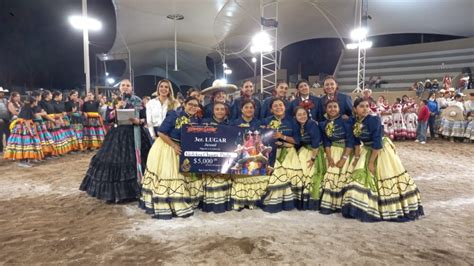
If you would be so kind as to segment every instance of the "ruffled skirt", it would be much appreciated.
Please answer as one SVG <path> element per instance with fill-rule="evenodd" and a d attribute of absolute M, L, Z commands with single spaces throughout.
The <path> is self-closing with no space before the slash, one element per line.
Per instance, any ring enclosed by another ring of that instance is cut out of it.
<path fill-rule="evenodd" d="M 112 128 L 98 152 L 92 158 L 85 177 L 80 186 L 80 190 L 85 191 L 91 196 L 103 200 L 110 202 L 118 202 L 136 200 L 140 195 L 140 188 L 138 180 L 137 160 L 136 155 L 140 156 L 142 170 L 146 165 L 148 153 L 151 145 L 144 129 L 140 127 L 141 137 L 141 147 L 139 152 L 136 153 L 134 137 L 134 126 L 120 126 Z"/>
<path fill-rule="evenodd" d="M 152 215 L 153 218 L 162 219 L 170 219 L 173 217 L 187 217 L 194 214 L 194 209 L 197 208 L 203 196 L 202 181 L 200 176 L 192 174 L 183 174 L 179 172 L 179 157 L 175 152 L 173 148 L 167 144 L 159 137 L 154 143 L 150 152 L 142 184 L 142 191 L 140 199 L 140 207 L 146 210 L 147 213 Z"/>
<path fill-rule="evenodd" d="M 35 119 L 34 122 L 34 127 L 36 128 L 40 142 L 41 148 L 45 156 L 52 155 L 57 155 L 56 149 L 55 148 L 55 144 L 51 134 L 47 129 L 45 124 L 42 119 Z"/>
<path fill-rule="evenodd" d="M 318 210 L 320 205 L 320 200 L 322 189 L 322 183 L 324 175 L 325 175 L 327 166 L 324 154 L 324 148 L 321 146 L 318 151 L 318 155 L 311 168 L 307 167 L 308 163 L 311 159 L 312 155 L 312 149 L 304 146 L 299 149 L 298 154 L 299 159 L 302 170 L 303 182 L 303 188 L 301 198 L 301 200 L 296 202 L 297 206 L 296 207 L 301 210 Z"/>
<path fill-rule="evenodd" d="M 7 141 L 7 144 L 4 151 L 3 159 L 22 160 L 30 159 L 33 160 L 40 160 L 44 158 L 44 155 L 41 147 L 41 143 L 36 129 L 32 120 L 25 120 L 19 119 L 14 122 L 15 124 Z"/>
<path fill-rule="evenodd" d="M 84 122 L 84 128 L 83 130 L 84 136 L 83 140 L 85 149 L 96 149 L 100 148 L 104 140 L 106 133 L 101 116 L 97 113 L 87 113 L 87 117 Z"/>
<path fill-rule="evenodd" d="M 302 170 L 298 155 L 295 148 L 278 148 L 276 155 L 277 159 L 274 166 L 274 170 L 270 177 L 266 191 L 262 199 L 262 210 L 272 213 L 278 212 L 284 210 L 292 210 L 297 206 L 301 206 L 304 201 L 303 197 L 304 191 L 304 186 L 305 182 L 303 176 Z"/>
<path fill-rule="evenodd" d="M 394 221 L 401 222 L 413 220 L 424 214 L 420 198 L 420 193 L 411 176 L 407 173 L 395 151 L 393 143 L 388 139 L 384 137 L 383 144 L 383 149 L 380 150 L 376 161 L 376 171 L 375 176 L 370 173 L 368 169 L 368 161 L 371 155 L 372 149 L 362 145 L 361 150 L 360 158 L 352 173 L 351 180 L 344 193 L 342 211 L 343 216 L 349 218 L 355 218 L 365 222 L 380 221 Z"/>
<path fill-rule="evenodd" d="M 342 168 L 334 167 L 327 166 L 327 170 L 323 178 L 321 189 L 320 213 L 325 214 L 329 214 L 341 211 L 342 205 L 343 197 L 345 189 L 349 182 L 352 171 L 352 157 L 347 160 Z M 337 145 L 331 145 L 331 156 L 336 164 L 343 155 L 345 147 Z"/>

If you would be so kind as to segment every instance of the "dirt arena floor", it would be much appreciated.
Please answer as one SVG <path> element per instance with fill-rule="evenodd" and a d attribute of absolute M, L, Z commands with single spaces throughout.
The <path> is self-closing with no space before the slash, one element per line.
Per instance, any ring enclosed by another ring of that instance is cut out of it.
<path fill-rule="evenodd" d="M 410 142 L 395 143 L 405 166 L 420 188 L 426 215 L 418 221 L 405 223 L 364 223 L 346 219 L 339 215 L 321 215 L 315 212 L 292 211 L 269 215 L 259 210 L 249 210 L 219 214 L 208 214 L 197 211 L 192 218 L 161 221 L 152 219 L 137 208 L 136 203 L 117 205 L 107 204 L 90 197 L 78 190 L 92 153 L 71 155 L 46 162 L 29 169 L 20 168 L 13 162 L 0 161 L 0 264 L 172 264 L 356 264 L 361 265 L 402 264 L 411 265 L 416 264 L 465 265 L 474 264 L 474 168 L 473 164 L 474 144 L 465 144 L 438 141 L 423 145 Z"/>

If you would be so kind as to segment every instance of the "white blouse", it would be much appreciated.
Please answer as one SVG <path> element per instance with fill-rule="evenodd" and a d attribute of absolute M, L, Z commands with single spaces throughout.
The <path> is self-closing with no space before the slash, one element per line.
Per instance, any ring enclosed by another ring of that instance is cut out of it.
<path fill-rule="evenodd" d="M 165 118 L 168 111 L 168 105 L 169 101 L 168 99 L 162 104 L 159 100 L 158 98 L 154 98 L 147 103 L 146 108 L 146 116 L 148 128 L 149 132 L 152 137 L 156 137 L 155 130 L 154 132 L 154 127 L 159 127 Z"/>

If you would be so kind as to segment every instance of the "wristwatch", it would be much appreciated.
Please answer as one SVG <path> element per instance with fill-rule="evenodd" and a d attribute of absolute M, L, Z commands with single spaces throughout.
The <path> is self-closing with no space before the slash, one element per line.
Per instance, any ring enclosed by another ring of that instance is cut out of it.
<path fill-rule="evenodd" d="M 343 155 L 342 158 L 346 160 L 348 159 L 348 156 L 347 155 Z"/>

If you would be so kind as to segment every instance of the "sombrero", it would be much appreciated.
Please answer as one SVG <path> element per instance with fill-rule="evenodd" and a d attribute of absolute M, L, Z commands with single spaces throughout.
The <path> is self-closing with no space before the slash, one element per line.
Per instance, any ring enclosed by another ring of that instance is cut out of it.
<path fill-rule="evenodd" d="M 450 106 L 446 108 L 445 108 L 442 113 L 442 118 L 444 118 L 449 121 L 462 121 L 464 120 L 463 111 L 457 106 Z"/>
<path fill-rule="evenodd" d="M 237 86 L 236 86 L 232 84 L 228 84 L 221 80 L 218 79 L 213 82 L 212 86 L 205 89 L 201 91 L 201 94 L 206 95 L 211 95 L 215 92 L 218 91 L 222 91 L 226 93 L 227 94 L 234 92 L 238 90 Z"/>
<path fill-rule="evenodd" d="M 5 92 L 3 93 L 10 92 L 8 90 L 4 89 L 2 88 L 4 87 L 0 87 L 0 92 Z"/>

